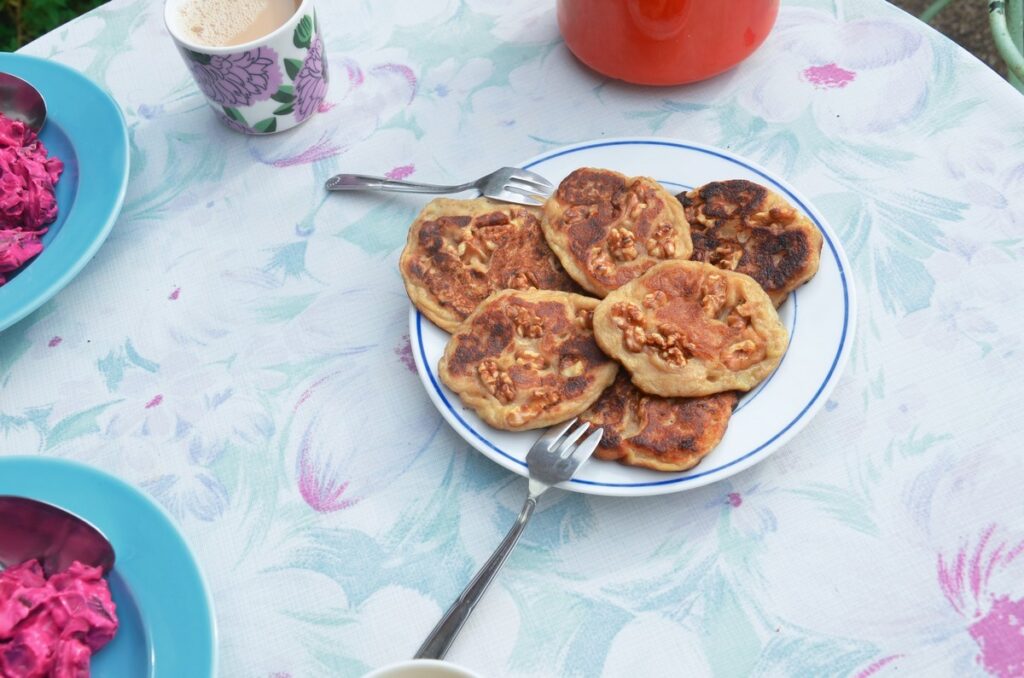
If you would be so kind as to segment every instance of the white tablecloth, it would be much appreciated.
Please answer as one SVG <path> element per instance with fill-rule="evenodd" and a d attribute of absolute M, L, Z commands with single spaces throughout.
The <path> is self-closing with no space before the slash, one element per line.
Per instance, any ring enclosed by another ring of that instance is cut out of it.
<path fill-rule="evenodd" d="M 341 170 L 436 181 L 464 180 L 560 145 L 604 136 L 659 135 L 718 145 L 772 168 L 805 192 L 838 230 L 854 266 L 860 304 L 856 345 L 844 379 L 820 415 L 784 451 L 727 482 L 672 496 L 627 500 L 556 493 L 544 501 L 520 546 L 458 640 L 449 658 L 489 676 L 1024 675 L 1024 417 L 1016 403 L 1024 380 L 1024 98 L 958 46 L 881 0 L 785 2 L 773 34 L 751 58 L 728 74 L 694 86 L 653 90 L 610 82 L 579 66 L 559 39 L 551 1 L 468 0 L 319 2 L 330 67 L 329 109 L 288 135 L 248 139 L 222 126 L 208 110 L 163 27 L 161 2 L 116 0 L 24 48 L 82 70 L 114 95 L 127 117 L 132 145 L 129 195 L 110 239 L 80 276 L 51 302 L 0 335 L 0 450 L 67 457 L 101 467 L 144 488 L 177 517 L 211 584 L 219 625 L 222 674 L 229 676 L 349 676 L 410 654 L 509 527 L 526 484 L 470 449 L 442 423 L 415 376 L 406 328 L 408 305 L 395 264 L 420 198 L 326 197 L 321 181 Z"/>

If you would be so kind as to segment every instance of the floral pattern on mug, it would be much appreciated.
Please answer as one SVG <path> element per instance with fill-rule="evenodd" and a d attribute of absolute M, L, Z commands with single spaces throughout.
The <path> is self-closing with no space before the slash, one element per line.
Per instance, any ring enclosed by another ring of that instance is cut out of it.
<path fill-rule="evenodd" d="M 256 48 L 224 56 L 202 54 L 189 50 L 185 50 L 189 67 L 203 93 L 211 100 L 224 106 L 249 106 L 256 102 L 269 99 L 281 84 L 283 78 L 276 51 L 265 45 Z"/>
<path fill-rule="evenodd" d="M 239 112 L 235 109 L 225 107 L 224 112 L 216 111 L 217 114 L 221 121 L 230 128 L 236 131 L 247 134 L 252 134 L 256 132 L 250 127 L 246 123 Z"/>
<path fill-rule="evenodd" d="M 298 122 L 306 119 L 316 111 L 326 94 L 328 80 L 327 65 L 324 55 L 323 44 L 321 37 L 317 32 L 301 68 L 295 78 L 296 104 L 295 112 Z"/>

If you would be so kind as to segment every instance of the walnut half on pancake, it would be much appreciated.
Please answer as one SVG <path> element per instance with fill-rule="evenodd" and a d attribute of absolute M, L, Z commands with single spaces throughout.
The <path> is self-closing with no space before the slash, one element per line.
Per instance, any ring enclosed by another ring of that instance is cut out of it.
<path fill-rule="evenodd" d="M 690 259 L 749 275 L 765 289 L 776 308 L 782 304 L 790 292 L 806 282 L 817 273 L 823 241 L 821 232 L 814 224 L 779 195 L 758 184 L 744 180 L 730 180 L 709 183 L 676 196 L 683 206 L 690 226 L 694 249 Z"/>
<path fill-rule="evenodd" d="M 737 392 L 731 391 L 696 398 L 665 398 L 644 393 L 631 383 L 627 375 L 621 371 L 615 381 L 587 411 L 579 418 L 605 430 L 594 456 L 606 460 L 617 460 L 622 464 L 660 471 L 684 471 L 694 467 L 717 446 L 723 437 L 738 399 Z"/>
<path fill-rule="evenodd" d="M 664 260 L 689 258 L 692 248 L 690 230 L 679 201 L 654 180 L 646 177 L 629 177 L 609 170 L 582 167 L 568 175 L 545 204 L 542 226 L 548 242 L 569 274 L 583 287 L 601 298 Z"/>
<path fill-rule="evenodd" d="M 399 266 L 410 299 L 423 314 L 442 329 L 451 332 L 492 293 L 504 289 L 548 289 L 574 291 L 579 289 L 564 270 L 544 239 L 540 223 L 540 209 L 492 201 L 485 198 L 462 200 L 439 198 L 427 204 L 412 224 Z"/>
<path fill-rule="evenodd" d="M 545 427 L 571 418 L 586 410 L 615 378 L 619 366 L 600 350 L 593 336 L 592 316 L 597 300 L 575 294 L 555 291 L 522 291 L 506 290 L 494 294 L 482 303 L 451 336 L 439 365 L 439 375 L 443 383 L 458 394 L 463 402 L 494 428 L 509 430 L 523 430 Z"/>
<path fill-rule="evenodd" d="M 608 295 L 597 307 L 594 314 L 594 330 L 599 346 L 628 370 L 635 385 L 647 393 L 669 397 L 694 397 L 731 390 L 750 391 L 777 367 L 788 344 L 787 334 L 770 299 L 758 283 L 748 276 L 700 262 L 676 260 L 657 265 L 639 278 Z"/>

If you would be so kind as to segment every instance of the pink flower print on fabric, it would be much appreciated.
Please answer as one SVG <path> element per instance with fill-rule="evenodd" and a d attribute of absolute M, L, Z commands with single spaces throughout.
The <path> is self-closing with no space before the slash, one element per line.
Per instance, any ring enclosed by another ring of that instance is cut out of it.
<path fill-rule="evenodd" d="M 349 481 L 343 481 L 337 478 L 337 474 L 331 466 L 318 464 L 312 459 L 311 448 L 311 428 L 304 433 L 299 459 L 299 491 L 305 502 L 318 513 L 329 513 L 348 508 L 357 503 L 359 499 L 341 499 L 349 485 Z"/>
<path fill-rule="evenodd" d="M 997 544 L 991 543 L 996 527 L 992 525 L 983 531 L 973 552 L 965 544 L 952 558 L 938 557 L 937 570 L 940 587 L 953 608 L 971 622 L 967 630 L 980 649 L 976 662 L 990 674 L 1002 678 L 1024 675 L 1024 596 L 1018 585 L 1015 592 L 1008 593 L 1004 588 L 1024 580 L 1024 540 L 1017 543 L 1003 541 Z"/>
<path fill-rule="evenodd" d="M 882 133 L 907 123 L 918 115 L 934 82 L 932 48 L 924 35 L 902 21 L 889 19 L 856 19 L 844 21 L 821 11 L 804 8 L 784 8 L 773 30 L 773 39 L 780 48 L 775 58 L 760 64 L 753 64 L 749 79 L 756 85 L 739 92 L 739 103 L 750 112 L 770 123 L 792 123 L 809 112 L 818 128 L 825 134 L 864 133 Z"/>
<path fill-rule="evenodd" d="M 807 68 L 802 72 L 805 79 L 816 87 L 822 89 L 837 88 L 841 88 L 846 86 L 856 78 L 856 73 L 842 68 L 833 63 L 829 63 L 821 66 L 812 66 Z"/>
<path fill-rule="evenodd" d="M 282 158 L 275 160 L 270 163 L 272 166 L 280 168 L 303 164 L 307 164 L 330 157 L 344 150 L 341 146 L 332 143 L 326 138 L 322 138 L 317 143 L 296 155 Z"/>
<path fill-rule="evenodd" d="M 409 372 L 416 373 L 415 361 L 409 335 L 403 335 L 400 345 L 394 349 L 395 354 L 398 356 L 399 360 Z"/>
<path fill-rule="evenodd" d="M 295 112 L 297 120 L 301 122 L 316 112 L 326 94 L 328 79 L 327 63 L 324 58 L 323 43 L 321 37 L 317 32 L 301 68 L 295 78 L 296 107 Z"/>
<path fill-rule="evenodd" d="M 269 99 L 282 83 L 283 76 L 276 51 L 269 47 L 262 46 L 257 48 L 225 56 L 205 55 L 186 50 L 187 62 L 202 92 L 210 99 L 224 106 L 249 106 L 256 102 Z"/>
<path fill-rule="evenodd" d="M 385 173 L 385 177 L 394 180 L 401 180 L 405 179 L 414 173 L 416 167 L 412 164 L 397 166 Z"/>
<path fill-rule="evenodd" d="M 1024 675 L 1024 598 L 1012 602 L 1007 595 L 993 600 L 989 613 L 969 627 L 970 634 L 978 644 L 981 651 L 978 659 L 987 672 L 1001 678 Z"/>
<path fill-rule="evenodd" d="M 904 656 L 899 654 L 884 657 L 871 663 L 870 665 L 856 675 L 856 678 L 868 678 L 879 673 L 881 670 L 892 662 Z"/>

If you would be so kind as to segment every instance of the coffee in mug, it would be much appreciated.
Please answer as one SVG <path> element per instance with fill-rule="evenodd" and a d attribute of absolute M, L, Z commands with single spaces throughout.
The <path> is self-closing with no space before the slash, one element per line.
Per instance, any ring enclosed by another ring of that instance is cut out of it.
<path fill-rule="evenodd" d="M 288 22 L 301 4 L 301 0 L 187 0 L 180 7 L 180 26 L 184 34 L 193 42 L 211 47 L 227 47 L 251 42 L 268 35 Z"/>

